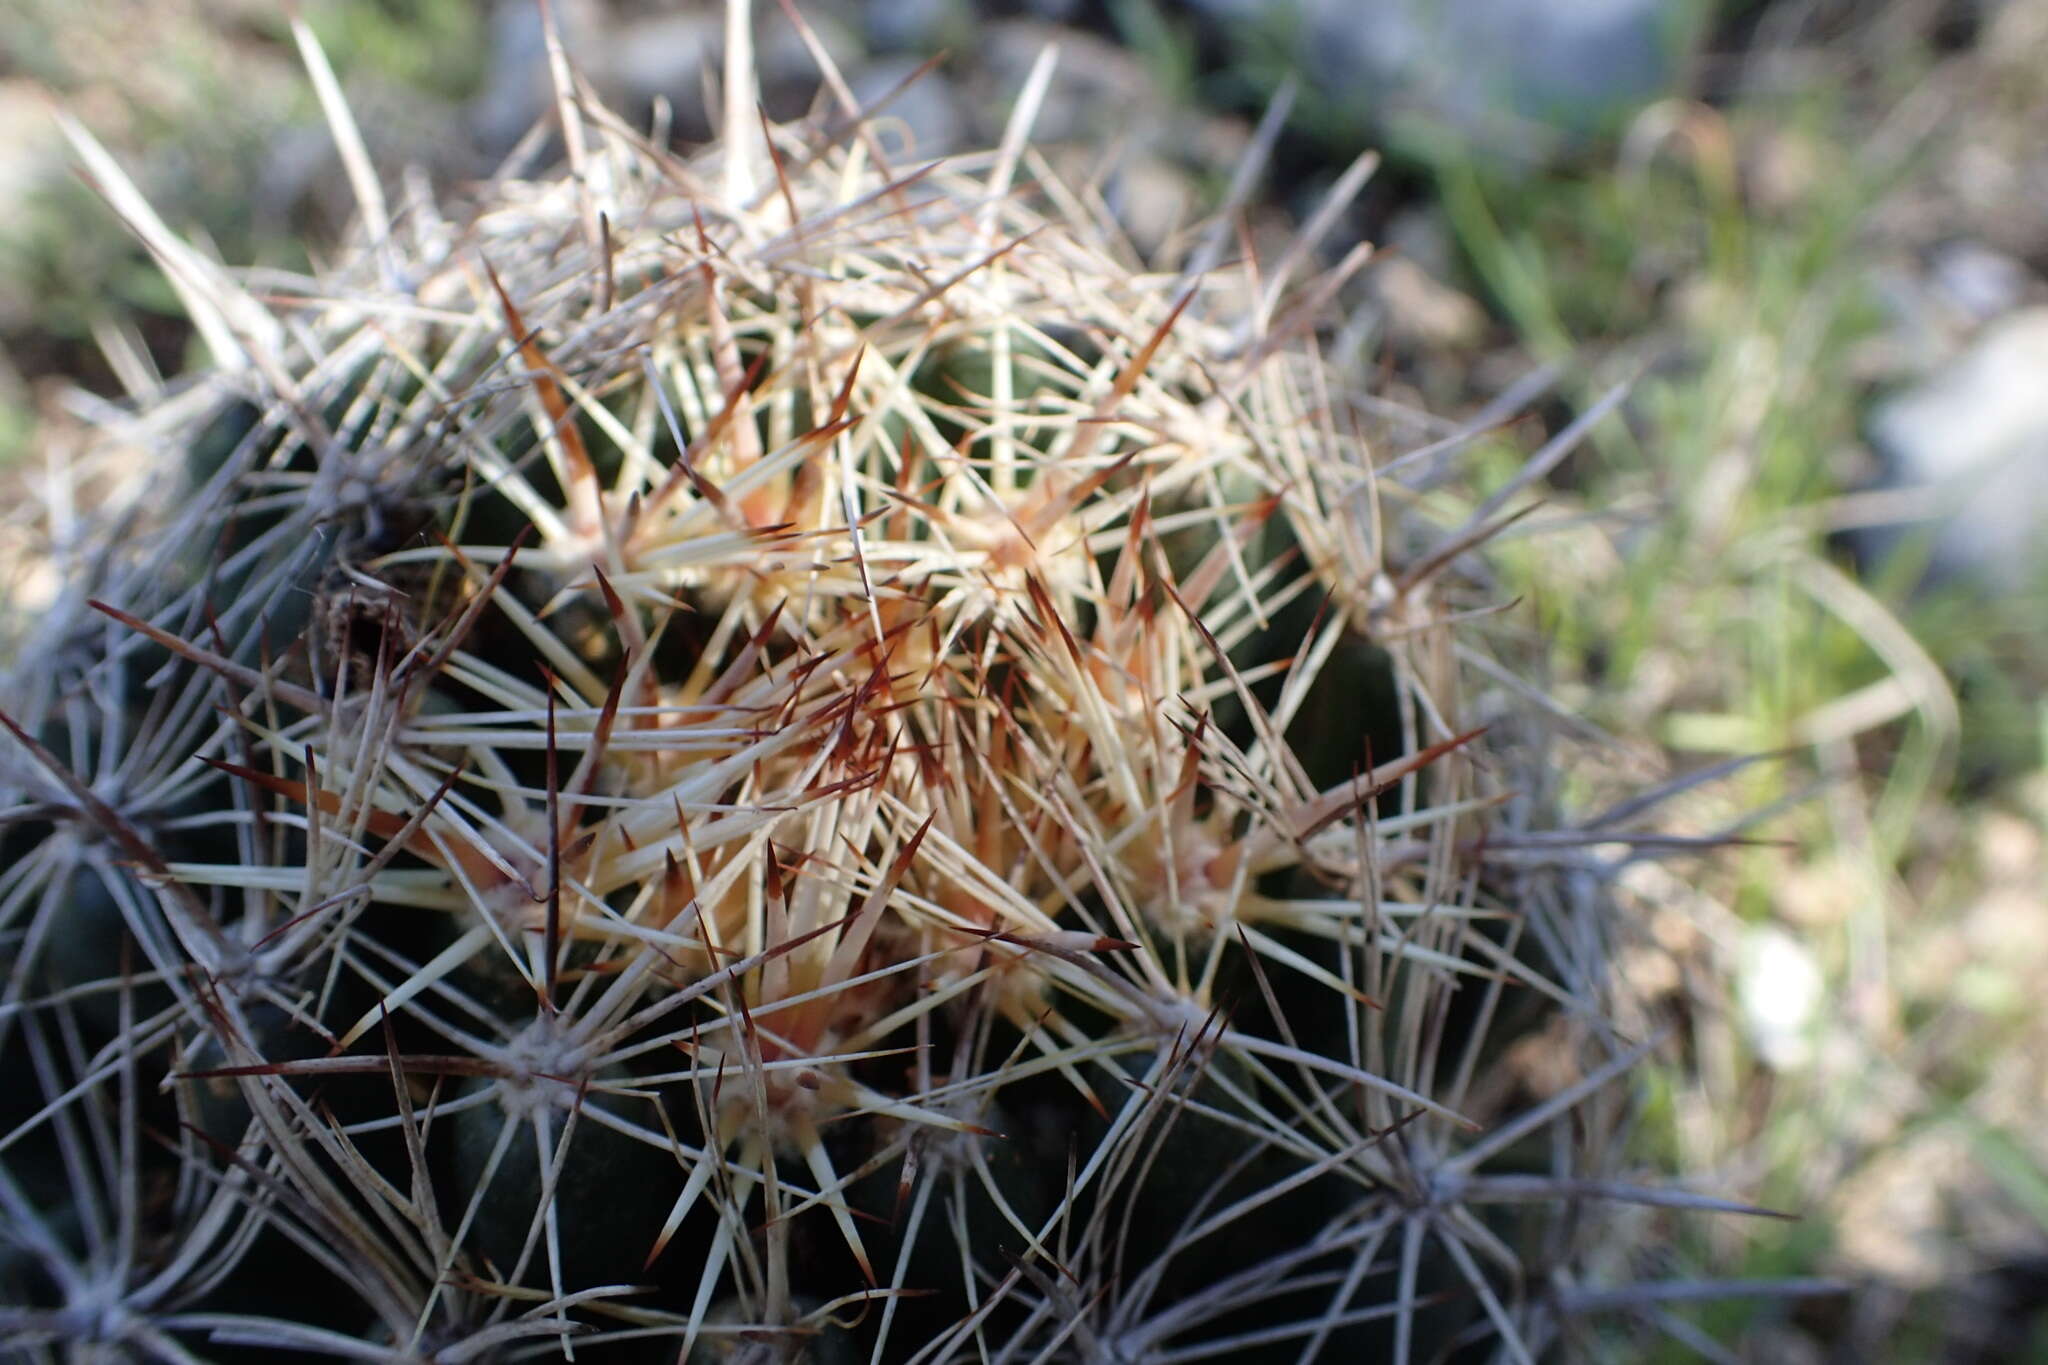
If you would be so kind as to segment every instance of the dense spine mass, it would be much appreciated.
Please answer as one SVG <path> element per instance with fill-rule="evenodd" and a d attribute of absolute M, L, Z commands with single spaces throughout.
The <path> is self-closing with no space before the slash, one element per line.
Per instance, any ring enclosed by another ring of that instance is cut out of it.
<path fill-rule="evenodd" d="M 1532 834 L 1550 801 L 1538 727 L 1485 652 L 1486 583 L 1470 551 L 1511 514 L 1443 480 L 1455 442 L 1400 460 L 1373 449 L 1359 395 L 1315 350 L 1316 311 L 1364 255 L 1312 275 L 1312 248 L 1236 260 L 1228 210 L 1169 262 L 1137 263 L 1086 192 L 1061 183 L 1026 142 L 1037 81 L 997 153 L 900 165 L 843 99 L 797 125 L 732 122 L 721 147 L 678 158 L 564 83 L 565 171 L 498 178 L 461 214 L 414 195 L 393 209 L 361 165 L 362 250 L 329 276 L 246 290 L 163 231 L 80 134 L 94 176 L 165 262 L 223 367 L 106 420 L 99 459 L 141 459 L 144 488 L 66 545 L 61 587 L 4 682 L 0 1203 L 0 1327 L 34 1359 L 355 1359 L 1276 1360 L 1536 1357 L 1568 1329 L 1595 1199 L 1663 1199 L 1615 1180 L 1616 1080 L 1638 1054 L 1604 1022 L 1603 929 L 1570 834 Z M 1502 1079 L 1505 1047 L 1549 1020 L 1573 1080 L 1538 1100 Z"/>

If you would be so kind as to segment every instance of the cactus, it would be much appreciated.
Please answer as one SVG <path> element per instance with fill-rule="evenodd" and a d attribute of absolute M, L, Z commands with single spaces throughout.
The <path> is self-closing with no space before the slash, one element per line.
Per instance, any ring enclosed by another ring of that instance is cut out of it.
<path fill-rule="evenodd" d="M 164 262 L 219 365 L 114 412 L 71 470 L 116 486 L 63 544 L 56 600 L 17 634 L 4 705 L 0 1200 L 0 1330 L 32 1359 L 859 1360 L 1533 1359 L 1566 1334 L 1606 1201 L 1687 1202 L 1620 1183 L 1621 1077 L 1644 1053 L 1607 1022 L 1604 901 L 1573 829 L 1557 829 L 1545 726 L 1502 660 L 1480 551 L 1513 494 L 1475 503 L 1430 459 L 1392 459 L 1365 440 L 1355 385 L 1316 350 L 1317 311 L 1364 254 L 1315 272 L 1312 237 L 1278 259 L 1226 263 L 1230 206 L 1175 259 L 1133 261 L 1107 217 L 1028 149 L 1037 79 L 996 152 L 935 165 L 893 163 L 829 65 L 820 115 L 772 127 L 752 115 L 743 4 L 728 43 L 724 141 L 679 157 L 603 108 L 560 65 L 564 171 L 494 180 L 459 214 L 417 193 L 391 207 L 337 98 L 328 107 L 365 214 L 355 251 L 327 275 L 249 290 L 158 224 L 83 129 L 69 128 L 96 184 Z M 1579 1079 L 1537 1101 L 1503 1079 L 1507 1048 L 1550 1025 Z"/>

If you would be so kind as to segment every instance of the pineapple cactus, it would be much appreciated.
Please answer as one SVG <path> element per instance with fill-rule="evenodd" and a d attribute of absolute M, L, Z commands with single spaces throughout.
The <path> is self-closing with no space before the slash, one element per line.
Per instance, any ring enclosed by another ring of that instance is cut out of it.
<path fill-rule="evenodd" d="M 1366 253 L 1315 269 L 1313 232 L 1279 259 L 1226 261 L 1230 208 L 1168 260 L 1136 261 L 1104 210 L 1030 147 L 1048 53 L 995 151 L 934 164 L 894 162 L 810 31 L 827 90 L 813 119 L 771 126 L 753 112 L 745 3 L 728 24 L 723 140 L 682 157 L 598 104 L 557 49 L 562 171 L 502 174 L 461 209 L 384 195 L 310 33 L 298 30 L 364 210 L 355 253 L 325 276 L 250 289 L 165 229 L 82 128 L 69 127 L 91 180 L 161 259 L 218 366 L 112 410 L 57 477 L 104 480 L 99 513 L 63 523 L 53 601 L 22 623 L 0 689 L 0 967 L 0 1335 L 33 1360 L 754 1361 L 1538 1359 L 1579 1328 L 1575 1302 L 1612 1204 L 1722 1205 L 1623 1181 L 1624 1075 L 1648 1048 L 1609 1022 L 1601 868 L 1587 850 L 1625 830 L 1558 827 L 1542 719 L 1499 659 L 1481 547 L 1515 513 L 1365 439 L 1355 385 L 1317 351 L 1318 311 Z M 1508 1045 L 1551 1025 L 1577 1078 L 1539 1100 L 1498 1079 Z"/>

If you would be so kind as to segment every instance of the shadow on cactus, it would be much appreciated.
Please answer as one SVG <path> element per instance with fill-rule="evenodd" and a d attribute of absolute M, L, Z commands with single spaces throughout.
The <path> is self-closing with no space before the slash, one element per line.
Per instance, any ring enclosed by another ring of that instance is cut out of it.
<path fill-rule="evenodd" d="M 1172 260 L 1146 263 L 1027 147 L 1042 79 L 1028 88 L 1001 151 L 935 165 L 891 165 L 821 52 L 821 114 L 791 126 L 731 117 L 727 141 L 692 157 L 656 148 L 565 76 L 566 173 L 492 181 L 459 218 L 355 170 L 365 218 L 354 263 L 258 299 L 157 224 L 82 129 L 70 129 L 103 192 L 168 265 L 221 367 L 109 417 L 99 460 L 144 459 L 151 491 L 111 498 L 6 682 L 5 1075 L 6 1331 L 38 1359 L 97 1345 L 129 1359 L 1122 1361 L 1536 1358 L 1575 1330 L 1574 1300 L 1613 1202 L 1728 1207 L 1619 1179 L 1626 1071 L 1646 1051 L 1607 1025 L 1601 876 L 1638 848 L 1622 824 L 1548 829 L 1542 716 L 1486 652 L 1491 601 L 1476 548 L 1516 513 L 1441 482 L 1455 442 L 1404 463 L 1369 447 L 1354 384 L 1315 350 L 1316 310 L 1365 253 L 1312 277 L 1313 239 L 1274 262 L 1222 262 L 1235 202 Z M 1577 1079 L 1539 1098 L 1504 1079 L 1507 1047 L 1551 1021 Z M 745 47 L 728 55 L 729 110 L 751 111 Z"/>

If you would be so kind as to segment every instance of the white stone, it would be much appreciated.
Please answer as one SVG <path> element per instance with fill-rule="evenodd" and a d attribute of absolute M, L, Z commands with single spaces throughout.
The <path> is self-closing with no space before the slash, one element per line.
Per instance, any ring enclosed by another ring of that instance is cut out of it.
<path fill-rule="evenodd" d="M 1776 1071 L 1797 1071 L 1812 1061 L 1814 1028 L 1826 991 L 1823 973 L 1812 953 L 1795 937 L 1775 925 L 1753 926 L 1744 936 L 1739 957 L 1737 990 L 1745 1036 L 1760 1058 Z"/>
<path fill-rule="evenodd" d="M 1921 494 L 1915 513 L 1933 525 L 1932 567 L 1939 575 L 1969 574 L 2003 590 L 2022 590 L 2044 566 L 2040 540 L 2048 521 L 2048 307 L 2017 311 L 1987 328 L 1962 356 L 1924 382 L 1879 404 L 1869 423 L 1869 440 L 1888 467 L 1888 483 L 1900 492 Z"/>

